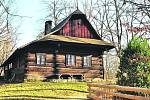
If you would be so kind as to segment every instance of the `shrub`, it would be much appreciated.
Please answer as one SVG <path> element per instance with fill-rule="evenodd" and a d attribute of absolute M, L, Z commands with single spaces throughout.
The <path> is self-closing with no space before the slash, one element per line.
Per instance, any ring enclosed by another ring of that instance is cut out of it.
<path fill-rule="evenodd" d="M 118 81 L 117 84 L 119 85 L 128 86 L 139 87 L 143 87 L 150 88 L 150 50 L 148 42 L 146 39 L 137 37 L 134 37 L 129 44 L 128 44 L 126 49 L 122 50 L 122 57 L 121 55 L 119 70 L 117 74 Z"/>

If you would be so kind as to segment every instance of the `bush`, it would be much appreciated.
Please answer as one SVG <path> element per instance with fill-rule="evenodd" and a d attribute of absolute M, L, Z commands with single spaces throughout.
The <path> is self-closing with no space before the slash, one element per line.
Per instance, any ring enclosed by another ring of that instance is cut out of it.
<path fill-rule="evenodd" d="M 137 37 L 134 37 L 128 45 L 126 49 L 122 50 L 122 53 L 119 70 L 117 74 L 118 81 L 118 85 L 126 86 L 141 87 L 150 88 L 150 50 L 148 42 L 146 39 Z"/>

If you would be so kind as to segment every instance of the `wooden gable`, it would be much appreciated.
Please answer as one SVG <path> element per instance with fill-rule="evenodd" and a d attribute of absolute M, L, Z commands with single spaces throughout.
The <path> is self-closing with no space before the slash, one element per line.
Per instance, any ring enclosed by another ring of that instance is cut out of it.
<path fill-rule="evenodd" d="M 71 19 L 66 23 L 64 27 L 62 27 L 60 31 L 59 30 L 60 35 L 69 36 L 75 37 L 86 38 L 95 38 L 97 37 L 93 34 L 95 33 L 92 33 L 89 29 L 88 24 L 85 22 L 80 18 L 78 19 Z"/>
<path fill-rule="evenodd" d="M 97 39 L 101 39 L 100 37 L 90 23 L 87 19 L 85 15 L 81 12 L 78 10 L 73 13 L 63 21 L 61 22 L 63 23 L 57 24 L 59 25 L 55 27 L 62 26 L 60 27 L 59 28 L 60 29 L 56 31 L 52 34 L 55 35 L 59 35 L 68 36 L 75 37 L 84 38 Z"/>

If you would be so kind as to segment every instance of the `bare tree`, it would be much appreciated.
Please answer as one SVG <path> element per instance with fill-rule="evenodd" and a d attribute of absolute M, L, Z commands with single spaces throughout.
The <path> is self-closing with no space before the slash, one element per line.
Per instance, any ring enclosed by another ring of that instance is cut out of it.
<path fill-rule="evenodd" d="M 49 14 L 45 17 L 48 18 L 51 20 L 52 20 L 52 21 L 55 27 L 63 18 L 64 18 L 68 16 L 69 13 L 73 11 L 73 7 L 75 6 L 72 6 L 73 2 L 74 1 L 68 0 L 44 0 L 46 1 L 41 1 L 46 5 L 46 9 L 48 13 Z"/>
<path fill-rule="evenodd" d="M 150 7 L 150 1 L 148 0 L 138 0 L 134 1 L 130 0 L 124 0 L 124 3 L 129 3 L 137 7 L 138 11 L 143 13 L 146 14 L 150 19 L 150 11 L 149 13 Z"/>
<path fill-rule="evenodd" d="M 86 1 L 85 5 L 86 4 L 87 4 L 92 7 L 83 8 L 90 11 L 87 13 L 90 15 L 92 15 L 90 18 L 93 25 L 96 29 L 99 34 L 100 34 L 101 38 L 106 39 L 112 42 L 115 46 L 115 50 L 119 58 L 121 54 L 121 49 L 127 44 L 128 44 L 132 37 L 137 36 L 146 36 L 144 35 L 148 32 L 147 31 L 145 32 L 142 30 L 138 31 L 139 29 L 138 27 L 144 26 L 145 24 L 149 23 L 146 13 L 145 15 L 141 15 L 144 13 L 139 11 L 139 8 L 130 3 L 126 3 L 125 1 L 119 0 L 98 0 L 94 2 L 90 3 L 92 2 L 89 0 L 89 4 L 87 3 L 88 1 Z M 88 13 L 93 13 L 91 14 Z M 137 28 L 134 27 L 136 26 Z M 133 29 L 135 30 L 132 30 Z"/>
<path fill-rule="evenodd" d="M 122 48 L 124 48 L 134 36 L 144 36 L 149 32 L 141 31 L 137 31 L 139 30 L 138 28 L 136 29 L 135 27 L 141 27 L 148 24 L 149 22 L 147 17 L 149 17 L 149 6 L 148 2 L 150 1 L 143 0 L 143 2 L 133 2 L 130 0 L 129 1 L 125 0 L 85 0 L 81 1 L 78 1 L 78 5 L 80 10 L 84 11 L 84 12 L 94 27 L 101 38 L 108 40 L 114 44 L 115 46 L 115 50 L 116 52 L 118 57 L 120 57 Z M 65 16 L 65 17 L 73 10 L 75 10 L 75 4 L 71 5 L 68 5 L 68 2 L 71 2 L 71 0 L 63 1 L 57 0 L 53 0 L 48 3 L 49 5 L 48 9 L 49 8 L 51 19 L 53 19 L 55 26 L 59 21 L 60 19 L 64 18 L 63 13 Z M 65 13 L 64 11 L 68 11 L 70 12 L 69 13 Z M 141 0 L 136 0 L 139 1 Z M 143 14 L 144 12 L 144 16 Z"/>
<path fill-rule="evenodd" d="M 0 1 L 0 5 L 1 3 L 0 8 L 1 11 L 0 16 L 0 64 L 2 64 L 7 58 L 10 54 L 15 49 L 16 43 L 16 36 L 17 38 L 16 32 L 12 26 L 11 23 L 12 16 L 9 17 L 8 15 L 10 14 L 9 12 L 9 8 L 12 2 L 8 0 L 2 0 L 4 1 Z"/>

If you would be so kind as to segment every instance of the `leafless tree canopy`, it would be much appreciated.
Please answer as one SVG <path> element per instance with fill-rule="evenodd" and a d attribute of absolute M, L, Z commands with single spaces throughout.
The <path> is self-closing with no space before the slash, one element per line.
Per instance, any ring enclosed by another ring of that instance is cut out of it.
<path fill-rule="evenodd" d="M 13 23 L 11 23 L 12 19 L 12 16 L 9 16 L 10 13 L 9 12 L 11 8 L 11 5 L 12 1 L 10 0 L 4 0 L 0 1 L 0 65 L 6 58 L 7 60 L 7 58 L 14 49 L 16 44 L 16 33 L 14 29 L 11 24 Z"/>
<path fill-rule="evenodd" d="M 119 58 L 121 54 L 121 49 L 126 46 L 127 43 L 131 40 L 133 36 L 142 36 L 146 37 L 149 32 L 149 21 L 150 15 L 149 11 L 150 1 L 148 0 L 135 0 L 137 1 L 129 0 L 82 0 L 80 1 L 78 0 L 78 8 L 85 13 L 87 17 L 102 38 L 110 41 L 116 46 L 115 50 Z M 48 14 L 49 19 L 51 19 L 54 23 L 54 27 L 58 22 L 65 17 L 74 10 L 77 9 L 77 5 L 76 0 L 72 1 L 73 0 L 46 0 L 44 5 L 47 5 Z"/>

